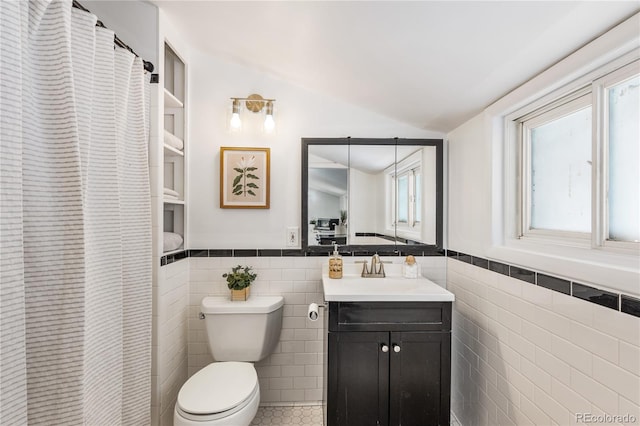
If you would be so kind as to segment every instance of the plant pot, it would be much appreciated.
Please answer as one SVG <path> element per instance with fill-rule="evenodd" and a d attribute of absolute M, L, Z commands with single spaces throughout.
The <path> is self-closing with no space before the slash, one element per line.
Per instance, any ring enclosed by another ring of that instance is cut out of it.
<path fill-rule="evenodd" d="M 246 301 L 249 297 L 250 291 L 250 287 L 247 287 L 241 290 L 231 290 L 231 300 L 234 301 Z"/>

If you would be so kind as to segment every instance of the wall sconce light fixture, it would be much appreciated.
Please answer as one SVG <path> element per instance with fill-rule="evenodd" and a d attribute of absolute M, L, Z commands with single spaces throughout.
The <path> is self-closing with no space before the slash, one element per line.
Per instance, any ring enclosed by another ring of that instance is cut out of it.
<path fill-rule="evenodd" d="M 263 128 L 266 133 L 272 133 L 275 129 L 275 121 L 273 116 L 275 99 L 266 99 L 258 94 L 252 94 L 245 98 L 240 98 L 232 97 L 232 115 L 230 121 L 230 127 L 232 131 L 239 131 L 242 127 L 242 121 L 240 117 L 241 108 L 242 106 L 241 101 L 244 101 L 244 104 L 247 110 L 256 113 L 260 113 L 263 109 L 265 112 L 265 116 Z"/>

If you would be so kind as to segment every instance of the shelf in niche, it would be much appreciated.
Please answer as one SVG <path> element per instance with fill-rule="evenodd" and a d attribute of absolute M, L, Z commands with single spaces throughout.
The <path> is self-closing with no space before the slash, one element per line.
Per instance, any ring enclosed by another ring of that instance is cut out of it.
<path fill-rule="evenodd" d="M 162 253 L 162 256 L 165 256 L 175 254 L 181 252 L 185 250 L 183 245 L 182 245 L 177 249 L 165 252 Z"/>
<path fill-rule="evenodd" d="M 184 201 L 175 199 L 164 198 L 163 201 L 165 204 L 184 205 L 185 203 Z"/>
<path fill-rule="evenodd" d="M 165 108 L 183 108 L 183 102 L 182 102 L 173 95 L 169 90 L 165 88 L 164 91 L 164 104 Z"/>
<path fill-rule="evenodd" d="M 177 156 L 184 157 L 184 152 L 173 147 L 167 144 L 164 144 L 165 156 Z"/>

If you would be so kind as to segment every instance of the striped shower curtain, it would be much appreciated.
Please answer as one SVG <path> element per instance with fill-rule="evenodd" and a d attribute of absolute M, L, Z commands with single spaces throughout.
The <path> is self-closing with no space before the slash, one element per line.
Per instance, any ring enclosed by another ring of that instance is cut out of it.
<path fill-rule="evenodd" d="M 147 152 L 148 130 L 148 81 L 139 58 L 113 45 L 113 32 L 96 26 L 96 16 L 71 8 L 71 0 L 1 0 L 0 5 L 0 403 L 0 425 L 142 425 L 150 423 L 151 356 L 151 220 Z"/>

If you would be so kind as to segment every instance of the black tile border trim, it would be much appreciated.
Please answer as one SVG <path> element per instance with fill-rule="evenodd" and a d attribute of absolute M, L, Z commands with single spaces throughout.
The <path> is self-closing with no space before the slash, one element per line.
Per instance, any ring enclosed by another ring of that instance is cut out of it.
<path fill-rule="evenodd" d="M 595 303 L 602 306 L 608 307 L 612 309 L 619 310 L 619 304 L 620 296 L 619 294 L 594 288 L 583 284 L 573 283 L 572 286 L 572 296 Z"/>
<path fill-rule="evenodd" d="M 490 261 L 489 262 L 489 267 L 488 269 L 494 272 L 502 274 L 508 276 L 510 276 L 510 266 L 506 264 L 498 262 Z"/>
<path fill-rule="evenodd" d="M 324 257 L 328 257 L 334 249 L 330 246 L 326 246 L 327 252 L 307 252 L 300 249 L 195 249 L 185 250 L 161 256 L 160 261 L 160 266 L 165 266 L 180 260 L 190 257 L 196 258 L 217 257 Z M 437 249 L 432 247 L 416 246 L 409 245 L 405 246 L 400 246 L 396 249 L 380 250 L 372 249 L 365 246 L 352 246 L 352 251 L 339 250 L 342 256 L 370 256 L 376 253 L 382 256 L 396 256 L 403 257 L 409 254 L 428 257 L 433 256 L 445 256 L 445 250 Z"/>
<path fill-rule="evenodd" d="M 622 312 L 638 317 L 640 317 L 640 299 L 639 299 L 623 294 L 621 296 L 621 306 L 620 308 Z"/>
<path fill-rule="evenodd" d="M 554 291 L 574 297 L 640 318 L 640 299 L 629 295 L 604 290 L 581 283 L 572 281 L 512 265 L 502 263 L 452 250 L 446 250 L 446 256 L 469 264 L 514 278 Z"/>
<path fill-rule="evenodd" d="M 509 276 L 532 284 L 536 284 L 536 273 L 533 271 L 527 269 L 514 266 L 510 264 Z"/>
<path fill-rule="evenodd" d="M 555 291 L 568 295 L 571 295 L 572 287 L 571 282 L 567 280 L 562 279 L 544 274 L 538 273 L 537 276 L 537 285 Z"/>

